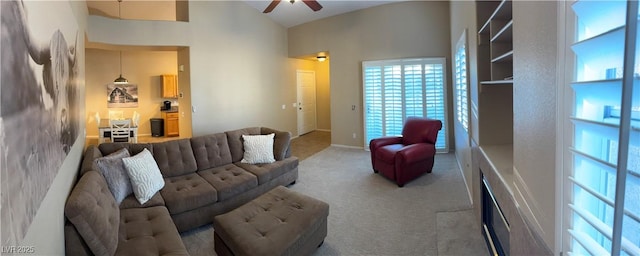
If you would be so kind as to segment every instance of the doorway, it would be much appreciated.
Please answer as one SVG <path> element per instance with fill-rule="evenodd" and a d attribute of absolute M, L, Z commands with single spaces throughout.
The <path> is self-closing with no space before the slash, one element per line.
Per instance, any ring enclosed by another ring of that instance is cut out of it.
<path fill-rule="evenodd" d="M 297 92 L 297 119 L 298 135 L 302 135 L 308 133 L 317 129 L 316 112 L 316 80 L 315 71 L 297 70 L 296 74 Z"/>

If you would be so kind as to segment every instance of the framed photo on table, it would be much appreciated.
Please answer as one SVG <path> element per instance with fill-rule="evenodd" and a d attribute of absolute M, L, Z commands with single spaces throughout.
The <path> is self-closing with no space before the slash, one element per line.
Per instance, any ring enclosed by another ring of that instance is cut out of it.
<path fill-rule="evenodd" d="M 117 84 L 111 83 L 107 85 L 107 108 L 131 108 L 138 107 L 138 88 L 137 84 Z"/>

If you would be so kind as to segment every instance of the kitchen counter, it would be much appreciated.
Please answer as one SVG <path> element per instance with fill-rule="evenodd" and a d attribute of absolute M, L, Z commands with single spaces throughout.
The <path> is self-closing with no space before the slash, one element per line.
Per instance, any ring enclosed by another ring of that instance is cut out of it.
<path fill-rule="evenodd" d="M 161 112 L 165 112 L 169 113 L 174 112 L 178 112 L 178 106 L 172 106 L 171 109 L 166 110 L 161 108 Z"/>

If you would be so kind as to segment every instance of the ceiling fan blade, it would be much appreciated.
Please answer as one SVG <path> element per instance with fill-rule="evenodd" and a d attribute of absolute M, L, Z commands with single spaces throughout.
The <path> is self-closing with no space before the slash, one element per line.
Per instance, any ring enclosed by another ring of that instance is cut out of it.
<path fill-rule="evenodd" d="M 317 11 L 318 11 L 323 8 L 316 0 L 302 0 L 305 4 L 311 8 L 314 12 Z"/>
<path fill-rule="evenodd" d="M 282 1 L 280 0 L 273 0 L 267 7 L 263 12 L 264 13 L 269 13 Z"/>

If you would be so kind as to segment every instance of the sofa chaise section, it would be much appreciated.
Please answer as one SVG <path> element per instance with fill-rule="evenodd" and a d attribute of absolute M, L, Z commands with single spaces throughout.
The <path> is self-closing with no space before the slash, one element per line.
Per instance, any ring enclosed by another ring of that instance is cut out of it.
<path fill-rule="evenodd" d="M 175 255 L 188 255 L 177 230 L 173 224 L 168 211 L 162 206 L 157 206 L 145 208 L 139 208 L 119 209 L 119 208 L 102 175 L 95 171 L 88 171 L 82 176 L 69 197 L 65 206 L 65 214 L 73 226 L 66 226 L 64 231 L 75 231 L 79 236 L 72 233 L 66 236 L 67 255 Z"/>

